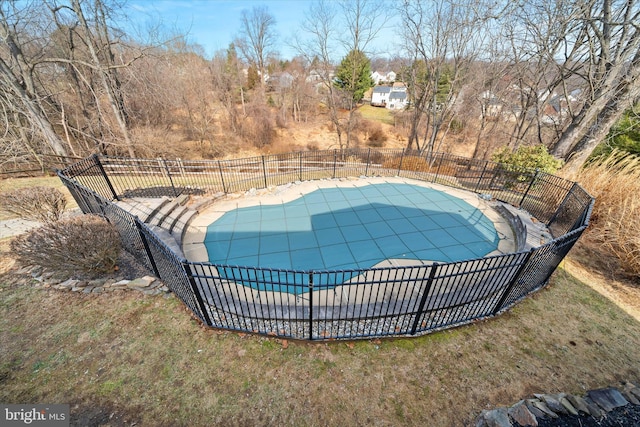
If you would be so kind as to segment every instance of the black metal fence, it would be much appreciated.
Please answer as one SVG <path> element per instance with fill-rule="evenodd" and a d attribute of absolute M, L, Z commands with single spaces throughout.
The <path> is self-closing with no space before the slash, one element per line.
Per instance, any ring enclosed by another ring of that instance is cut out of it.
<path fill-rule="evenodd" d="M 428 157 L 399 150 L 352 149 L 292 153 L 231 160 L 201 161 L 137 159 L 91 156 L 57 173 L 84 212 L 103 215 L 116 225 L 128 251 L 165 283 L 204 324 L 213 327 L 299 339 L 318 340 L 417 335 L 494 316 L 509 308 L 530 293 L 544 286 L 559 264 L 587 227 L 594 199 L 576 183 L 538 171 L 513 171 L 499 164 L 438 153 Z M 189 261 L 178 256 L 148 227 L 136 217 L 117 206 L 113 201 L 129 197 L 176 197 L 182 194 L 228 193 L 280 185 L 298 181 L 349 176 L 400 176 L 464 189 L 523 208 L 547 226 L 554 240 L 532 250 L 459 262 L 412 266 L 330 271 L 303 271 L 220 265 Z"/>

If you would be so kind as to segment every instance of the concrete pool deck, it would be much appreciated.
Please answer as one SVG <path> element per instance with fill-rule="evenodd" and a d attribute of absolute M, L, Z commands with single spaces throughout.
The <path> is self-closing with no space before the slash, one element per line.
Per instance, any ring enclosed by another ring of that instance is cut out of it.
<path fill-rule="evenodd" d="M 318 189 L 356 187 L 386 183 L 415 185 L 440 191 L 462 200 L 478 210 L 492 222 L 499 239 L 497 249 L 484 256 L 489 256 L 516 252 L 516 240 L 509 220 L 499 213 L 496 209 L 497 202 L 483 199 L 478 194 L 441 185 L 411 179 L 395 177 L 378 177 L 356 178 L 345 178 L 326 179 L 293 183 L 261 190 L 252 190 L 247 192 L 228 194 L 218 199 L 200 212 L 190 223 L 183 236 L 182 243 L 182 248 L 185 258 L 193 262 L 209 262 L 209 256 L 204 242 L 207 235 L 207 230 L 210 224 L 219 219 L 226 213 L 232 210 L 260 205 L 275 205 L 290 202 Z M 399 259 L 387 259 L 372 267 L 411 266 L 430 264 L 431 260 Z M 514 207 L 506 206 L 511 213 L 530 223 L 527 228 L 528 231 L 533 223 L 528 214 L 519 212 Z M 534 246 L 529 240 L 535 240 L 544 236 L 544 229 L 531 239 L 527 238 L 528 246 Z M 259 266 L 263 268 L 269 268 L 269 266 Z"/>

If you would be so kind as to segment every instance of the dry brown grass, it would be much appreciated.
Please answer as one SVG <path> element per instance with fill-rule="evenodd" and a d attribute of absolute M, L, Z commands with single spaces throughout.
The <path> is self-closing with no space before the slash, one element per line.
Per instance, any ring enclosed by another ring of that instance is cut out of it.
<path fill-rule="evenodd" d="M 640 193 L 640 158 L 618 153 L 610 157 L 581 170 L 575 178 L 596 200 L 589 230 L 586 234 L 586 240 L 595 250 L 599 250 L 604 254 L 613 254 L 618 260 L 618 266 L 636 277 L 640 277 L 640 201 L 637 197 Z M 611 256 L 605 256 L 606 260 Z"/>

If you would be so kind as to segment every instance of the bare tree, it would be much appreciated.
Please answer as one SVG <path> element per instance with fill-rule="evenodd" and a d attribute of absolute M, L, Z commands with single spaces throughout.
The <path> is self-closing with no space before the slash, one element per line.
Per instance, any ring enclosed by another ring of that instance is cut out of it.
<path fill-rule="evenodd" d="M 337 11 L 329 1 L 319 0 L 311 5 L 307 12 L 301 30 L 308 36 L 296 38 L 294 46 L 300 56 L 310 63 L 309 78 L 316 86 L 317 90 L 321 96 L 324 104 L 328 110 L 329 118 L 335 129 L 336 133 L 338 146 L 342 148 L 342 126 L 338 98 L 337 89 L 333 84 L 334 73 L 333 58 L 333 53 L 336 49 L 336 44 L 338 28 Z"/>
<path fill-rule="evenodd" d="M 67 156 L 67 151 L 62 140 L 57 134 L 48 116 L 44 102 L 46 95 L 35 79 L 34 70 L 38 57 L 42 52 L 42 42 L 35 37 L 30 40 L 21 40 L 30 37 L 28 25 L 25 21 L 35 18 L 35 11 L 28 4 L 22 9 L 17 9 L 16 3 L 3 3 L 0 8 L 0 79 L 3 83 L 0 92 L 2 103 L 3 120 L 8 133 L 10 128 L 17 130 L 13 135 L 18 136 L 24 148 L 37 155 L 41 151 L 31 145 L 31 136 L 36 133 L 54 154 Z M 33 52 L 30 56 L 22 48 L 28 44 Z"/>
<path fill-rule="evenodd" d="M 469 69 L 481 52 L 485 25 L 494 8 L 477 0 L 461 2 L 448 0 L 420 1 L 405 0 L 400 8 L 400 14 L 403 22 L 405 49 L 413 64 L 407 70 L 408 85 L 414 110 L 411 119 L 411 129 L 406 149 L 411 149 L 414 144 L 418 150 L 430 153 L 438 148 L 455 116 L 454 106 L 468 76 Z M 426 123 L 422 144 L 419 140 L 418 129 L 422 122 Z"/>
<path fill-rule="evenodd" d="M 351 144 L 352 134 L 355 124 L 357 99 L 354 95 L 358 89 L 355 85 L 361 64 L 357 61 L 350 61 L 352 87 L 344 87 L 339 90 L 334 83 L 334 64 L 337 57 L 345 57 L 351 52 L 359 52 L 365 55 L 372 54 L 371 45 L 387 22 L 388 10 L 379 0 L 347 0 L 334 3 L 321 0 L 311 5 L 301 29 L 309 37 L 296 42 L 295 46 L 299 54 L 311 64 L 313 78 L 317 79 L 324 102 L 328 109 L 330 119 L 336 131 L 338 145 L 341 149 L 348 148 Z M 341 116 L 340 107 L 344 103 L 348 112 L 346 120 Z"/>
<path fill-rule="evenodd" d="M 94 0 L 93 8 L 90 12 L 93 19 L 93 28 L 90 27 L 85 12 L 79 0 L 71 0 L 71 6 L 82 29 L 83 40 L 90 54 L 92 67 L 96 70 L 115 119 L 117 123 L 129 155 L 135 158 L 135 152 L 129 131 L 129 122 L 124 103 L 124 99 L 121 89 L 121 85 L 117 69 L 121 66 L 116 64 L 115 57 L 112 47 L 112 42 L 107 21 L 107 10 L 101 0 Z"/>
<path fill-rule="evenodd" d="M 574 172 L 582 164 L 597 145 L 604 140 L 610 129 L 628 108 L 640 98 L 640 14 L 640 3 L 636 0 L 621 1 L 613 0 L 587 1 L 578 3 L 572 11 L 572 20 L 563 37 L 563 45 L 568 42 L 572 43 L 570 54 L 563 58 L 561 73 L 567 76 L 580 76 L 584 81 L 585 90 L 582 107 L 576 112 L 571 121 L 552 148 L 552 153 L 568 161 L 566 169 Z"/>
<path fill-rule="evenodd" d="M 277 38 L 275 27 L 276 22 L 274 17 L 270 14 L 266 6 L 253 7 L 251 11 L 247 10 L 243 10 L 241 18 L 241 27 L 240 34 L 235 43 L 248 63 L 255 66 L 259 72 L 261 88 L 264 88 L 265 79 L 267 72 L 267 60 L 269 55 L 274 49 Z"/>

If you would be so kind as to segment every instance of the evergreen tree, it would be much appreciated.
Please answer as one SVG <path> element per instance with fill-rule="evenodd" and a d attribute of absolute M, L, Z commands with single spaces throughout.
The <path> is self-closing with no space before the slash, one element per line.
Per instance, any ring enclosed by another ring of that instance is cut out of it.
<path fill-rule="evenodd" d="M 354 104 L 362 100 L 365 92 L 375 84 L 371 76 L 371 70 L 370 61 L 362 51 L 356 50 L 352 50 L 341 62 L 336 71 L 336 76 L 333 84 L 338 88 L 348 93 L 351 97 Z"/>

